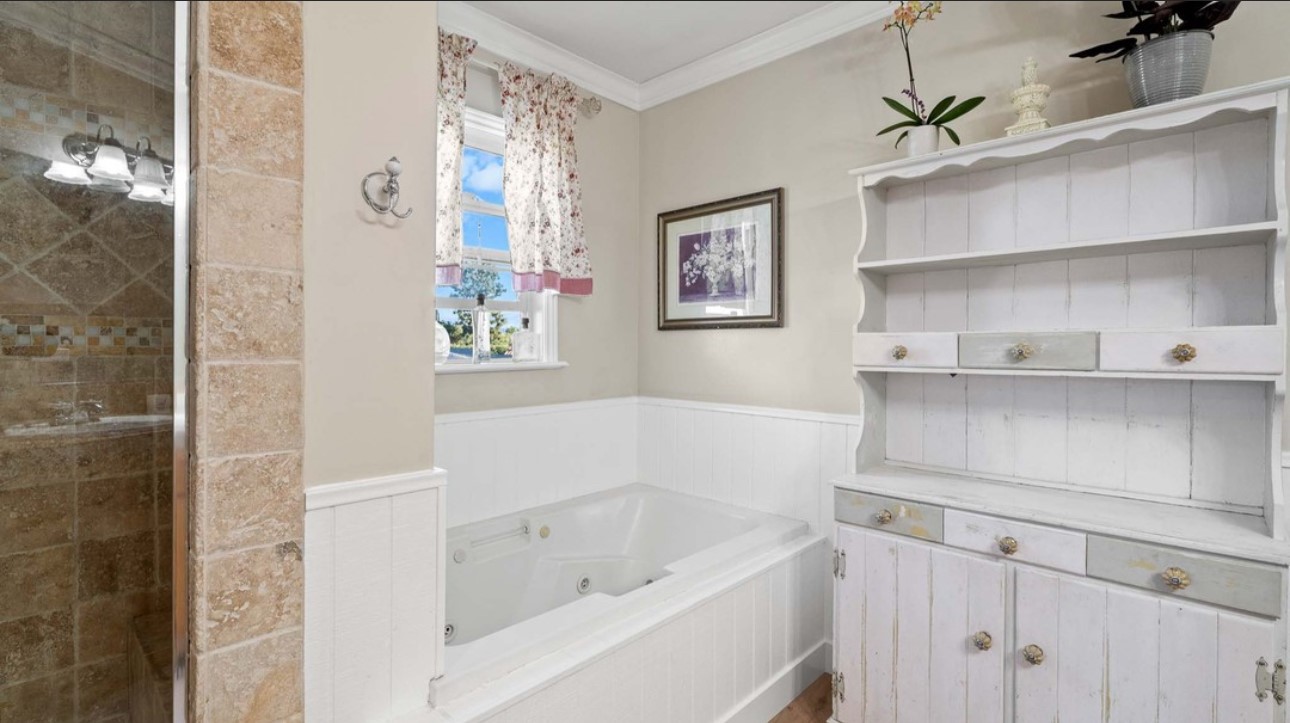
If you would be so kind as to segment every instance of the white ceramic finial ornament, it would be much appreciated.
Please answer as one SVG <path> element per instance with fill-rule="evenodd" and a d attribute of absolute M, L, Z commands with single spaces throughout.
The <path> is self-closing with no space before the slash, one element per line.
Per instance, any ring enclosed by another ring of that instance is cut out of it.
<path fill-rule="evenodd" d="M 1031 56 L 1023 63 L 1022 86 L 1011 93 L 1011 102 L 1018 115 L 1018 121 L 1006 128 L 1006 136 L 1014 136 L 1039 131 L 1049 128 L 1051 124 L 1041 115 L 1046 106 L 1050 90 L 1049 86 L 1038 82 L 1037 71 L 1037 62 Z"/>

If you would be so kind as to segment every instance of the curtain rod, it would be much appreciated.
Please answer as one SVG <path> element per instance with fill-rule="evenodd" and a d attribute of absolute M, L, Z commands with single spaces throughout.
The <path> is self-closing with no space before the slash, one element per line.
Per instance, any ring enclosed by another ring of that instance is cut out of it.
<path fill-rule="evenodd" d="M 600 99 L 593 94 L 580 95 L 579 108 L 582 114 L 588 118 L 595 117 L 602 109 L 602 104 Z M 469 59 L 468 64 L 495 73 L 500 73 L 501 67 L 501 63 L 482 60 L 473 57 Z"/>

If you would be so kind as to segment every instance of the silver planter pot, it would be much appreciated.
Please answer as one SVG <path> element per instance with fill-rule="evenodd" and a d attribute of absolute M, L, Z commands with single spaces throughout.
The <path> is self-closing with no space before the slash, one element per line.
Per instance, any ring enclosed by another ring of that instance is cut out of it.
<path fill-rule="evenodd" d="M 1138 46 L 1125 57 L 1124 64 L 1133 107 L 1142 107 L 1196 96 L 1203 92 L 1211 59 L 1213 34 L 1202 29 L 1165 34 Z"/>

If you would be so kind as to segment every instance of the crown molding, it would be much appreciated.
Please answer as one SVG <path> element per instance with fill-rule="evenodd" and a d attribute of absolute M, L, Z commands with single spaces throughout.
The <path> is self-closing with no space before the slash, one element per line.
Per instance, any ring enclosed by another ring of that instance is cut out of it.
<path fill-rule="evenodd" d="M 641 109 L 652 107 L 785 57 L 886 17 L 891 12 L 886 0 L 844 0 L 827 5 L 740 42 L 642 83 L 639 94 Z"/>
<path fill-rule="evenodd" d="M 439 3 L 439 25 L 446 30 L 474 38 L 485 50 L 542 72 L 558 72 L 586 90 L 637 111 L 644 110 L 769 63 L 883 18 L 889 13 L 888 3 L 883 0 L 839 0 L 645 82 L 637 83 L 458 0 L 444 0 Z"/>
<path fill-rule="evenodd" d="M 508 60 L 545 73 L 555 72 L 563 75 L 585 90 L 633 109 L 640 110 L 639 100 L 640 86 L 636 83 L 517 27 L 457 0 L 442 0 L 438 6 L 438 24 L 445 30 L 475 39 L 481 47 Z"/>

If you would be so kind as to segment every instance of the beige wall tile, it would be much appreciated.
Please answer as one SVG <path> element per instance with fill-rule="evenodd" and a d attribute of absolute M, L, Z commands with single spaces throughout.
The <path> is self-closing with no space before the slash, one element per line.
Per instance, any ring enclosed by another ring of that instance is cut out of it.
<path fill-rule="evenodd" d="M 228 170 L 241 170 L 280 178 L 301 179 L 303 167 L 303 107 L 301 94 L 267 87 L 253 82 L 212 72 L 199 73 L 201 87 L 198 106 L 197 164 Z M 207 207 L 212 214 L 220 211 Z"/>
<path fill-rule="evenodd" d="M 74 575 L 73 545 L 64 545 L 32 552 L 11 554 L 0 557 L 0 620 L 11 620 L 67 607 L 72 603 Z"/>
<path fill-rule="evenodd" d="M 129 269 L 90 235 L 82 233 L 59 245 L 48 253 L 27 265 L 27 272 L 78 309 L 87 312 L 111 296 L 128 283 L 133 275 Z"/>
<path fill-rule="evenodd" d="M 150 531 L 101 540 L 88 540 L 79 543 L 78 576 L 78 599 L 87 600 L 102 595 L 108 595 L 137 590 L 144 590 L 155 586 L 155 532 Z"/>
<path fill-rule="evenodd" d="M 47 91 L 66 92 L 70 90 L 71 72 L 71 55 L 67 46 L 45 41 L 28 30 L 5 23 L 0 23 L 0 67 L 5 68 L 5 82 Z"/>
<path fill-rule="evenodd" d="M 168 609 L 170 600 L 156 591 L 141 591 L 102 597 L 76 605 L 77 625 L 78 629 L 76 647 L 78 664 L 126 654 L 128 636 L 132 634 L 130 628 L 132 619 L 154 611 Z"/>
<path fill-rule="evenodd" d="M 211 365 L 205 369 L 207 392 L 204 410 L 199 406 L 199 423 L 205 422 L 205 449 L 199 449 L 199 456 L 219 456 L 300 449 L 302 441 L 301 408 L 302 374 L 301 364 L 223 364 Z"/>
<path fill-rule="evenodd" d="M 212 3 L 209 16 L 209 61 L 213 67 L 299 90 L 303 83 L 303 49 L 300 5 L 290 2 L 267 2 L 257 1 L 236 4 Z"/>
<path fill-rule="evenodd" d="M 64 484 L 8 490 L 0 490 L 0 555 L 61 544 L 70 543 L 72 539 L 73 501 L 74 486 L 70 482 Z"/>
<path fill-rule="evenodd" d="M 96 479 L 124 476 L 152 469 L 154 457 L 152 433 L 145 433 L 79 440 L 71 449 L 73 470 L 77 479 Z"/>
<path fill-rule="evenodd" d="M 201 723 L 239 723 L 251 721 L 279 721 L 303 714 L 303 686 L 301 669 L 303 653 L 303 640 L 300 631 L 294 631 L 225 651 L 199 655 L 195 662 L 196 689 L 193 704 L 198 712 L 196 718 Z"/>
<path fill-rule="evenodd" d="M 33 189 L 25 180 L 11 181 L 0 195 L 0 254 L 12 262 L 21 264 L 53 247 L 68 233 L 75 228 L 74 224 L 54 206 Z"/>
<path fill-rule="evenodd" d="M 129 670 L 125 656 L 116 657 L 77 668 L 77 711 L 78 719 L 84 721 L 98 721 L 129 712 L 128 698 Z"/>
<path fill-rule="evenodd" d="M 136 273 L 144 273 L 171 256 L 173 245 L 173 209 L 160 204 L 126 203 L 115 207 L 89 225 L 87 230 L 99 239 L 101 243 L 119 257 Z"/>
<path fill-rule="evenodd" d="M 70 666 L 73 661 L 73 622 L 70 610 L 64 610 L 0 623 L 0 650 L 4 651 L 4 655 L 0 655 L 0 686 L 13 682 L 37 678 L 47 673 Z"/>
<path fill-rule="evenodd" d="M 78 538 L 82 540 L 113 537 L 149 530 L 154 527 L 154 475 L 145 473 L 129 477 L 79 482 L 77 492 L 77 518 Z"/>
<path fill-rule="evenodd" d="M 303 352 L 303 280 L 299 274 L 257 270 L 205 266 L 196 268 L 196 288 L 195 332 L 204 342 L 197 351 L 197 359 L 226 360 L 257 359 L 299 359 Z"/>
<path fill-rule="evenodd" d="M 199 465 L 193 487 L 195 503 L 204 513 L 194 521 L 194 548 L 209 553 L 301 539 L 303 535 L 303 491 L 302 454 L 293 453 L 209 461 Z"/>
<path fill-rule="evenodd" d="M 198 652 L 207 652 L 242 641 L 298 626 L 302 623 L 303 565 L 299 542 L 289 542 L 212 557 L 206 556 L 197 563 L 197 578 L 205 590 L 195 598 L 196 625 L 192 631 L 194 645 Z"/>
<path fill-rule="evenodd" d="M 204 234 L 199 244 L 201 260 L 206 261 L 297 270 L 302 267 L 302 185 L 297 182 L 267 178 L 241 173 L 203 169 L 197 173 L 198 195 L 209 207 L 219 209 L 218 213 L 208 214 L 204 221 Z"/>
<path fill-rule="evenodd" d="M 74 673 L 68 670 L 24 683 L 0 689 L 0 721 L 55 721 L 62 723 L 74 720 Z"/>

